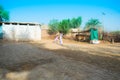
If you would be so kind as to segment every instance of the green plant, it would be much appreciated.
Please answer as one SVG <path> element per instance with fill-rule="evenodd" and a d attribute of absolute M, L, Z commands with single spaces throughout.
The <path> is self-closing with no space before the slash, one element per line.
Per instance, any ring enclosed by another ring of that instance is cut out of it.
<path fill-rule="evenodd" d="M 58 32 L 58 28 L 59 24 L 58 20 L 54 19 L 49 22 L 49 27 L 48 32 L 51 36 L 51 34 L 56 34 Z"/>
<path fill-rule="evenodd" d="M 58 29 L 58 31 L 64 33 L 62 34 L 67 34 L 69 32 L 70 26 L 70 20 L 68 19 L 64 20 L 66 19 L 62 20 L 59 24 Z"/>
<path fill-rule="evenodd" d="M 58 22 L 58 20 L 54 19 L 50 21 L 49 26 L 48 33 L 51 34 L 56 34 L 58 32 L 62 32 L 63 34 L 67 34 L 71 28 L 76 28 L 80 27 L 82 21 L 81 17 L 77 17 L 79 18 L 72 18 L 71 20 L 69 19 L 63 19 L 62 21 Z"/>
<path fill-rule="evenodd" d="M 103 26 L 102 26 L 100 21 L 97 19 L 90 19 L 85 25 L 84 29 L 87 30 L 88 30 L 92 28 L 100 29 L 101 27 L 101 30 Z"/>
<path fill-rule="evenodd" d="M 76 28 L 80 27 L 80 26 L 82 22 L 82 18 L 80 17 L 76 18 L 72 18 L 70 21 L 70 27 L 72 28 Z"/>
<path fill-rule="evenodd" d="M 0 21 L 9 21 L 9 12 L 5 10 L 4 9 L 0 4 Z"/>

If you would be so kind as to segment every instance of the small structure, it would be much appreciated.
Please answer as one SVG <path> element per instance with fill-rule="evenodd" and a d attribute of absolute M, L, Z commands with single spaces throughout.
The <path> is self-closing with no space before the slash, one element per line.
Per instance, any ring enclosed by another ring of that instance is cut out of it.
<path fill-rule="evenodd" d="M 90 43 L 95 44 L 101 43 L 98 41 L 98 30 L 96 28 L 92 28 L 88 31 L 90 31 Z"/>
<path fill-rule="evenodd" d="M 94 28 L 91 28 L 91 29 L 79 32 L 77 32 L 76 36 L 76 40 L 79 41 L 90 41 L 90 43 L 94 44 L 98 44 L 99 43 L 98 39 L 99 35 L 98 34 L 98 30 Z"/>
<path fill-rule="evenodd" d="M 86 32 L 78 32 L 75 37 L 76 37 L 76 40 L 79 41 L 86 41 L 84 42 L 88 41 L 87 42 L 89 41 L 90 33 Z"/>
<path fill-rule="evenodd" d="M 41 25 L 37 23 L 28 23 L 14 22 L 0 22 L 0 38 L 4 39 L 5 40 L 20 41 L 37 41 L 41 40 Z"/>
<path fill-rule="evenodd" d="M 76 35 L 81 31 L 80 28 L 71 28 L 71 31 L 70 29 L 72 39 L 75 39 L 76 41 Z"/>

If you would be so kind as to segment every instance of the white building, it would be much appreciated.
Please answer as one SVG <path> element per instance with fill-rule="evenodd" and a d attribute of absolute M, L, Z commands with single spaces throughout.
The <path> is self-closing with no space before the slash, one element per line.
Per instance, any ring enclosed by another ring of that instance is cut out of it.
<path fill-rule="evenodd" d="M 0 30 L 0 37 L 1 37 L 6 40 L 19 41 L 37 41 L 41 40 L 41 25 L 37 23 L 23 23 L 19 22 L 21 23 L 17 22 L 0 22 L 1 25 Z"/>

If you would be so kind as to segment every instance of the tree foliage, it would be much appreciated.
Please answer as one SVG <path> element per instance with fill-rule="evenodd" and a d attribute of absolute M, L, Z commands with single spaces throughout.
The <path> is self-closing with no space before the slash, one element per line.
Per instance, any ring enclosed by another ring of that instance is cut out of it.
<path fill-rule="evenodd" d="M 91 28 L 95 28 L 100 29 L 98 28 L 102 27 L 101 22 L 97 19 L 90 19 L 85 25 L 84 29 L 87 30 Z"/>
<path fill-rule="evenodd" d="M 80 27 L 82 21 L 81 17 L 77 17 L 79 18 L 65 19 L 61 20 L 63 21 L 58 22 L 58 20 L 54 20 L 56 19 L 50 21 L 49 26 L 48 34 L 49 33 L 50 34 L 54 34 L 58 32 L 62 32 L 63 34 L 67 34 L 71 28 L 76 28 Z"/>
<path fill-rule="evenodd" d="M 9 21 L 9 12 L 5 10 L 4 9 L 0 4 L 0 21 Z"/>
<path fill-rule="evenodd" d="M 76 28 L 80 27 L 80 26 L 82 22 L 82 18 L 80 17 L 76 18 L 72 18 L 70 22 L 71 24 L 70 28 L 71 27 L 72 28 Z"/>
<path fill-rule="evenodd" d="M 48 33 L 51 34 L 56 34 L 58 32 L 58 28 L 59 24 L 58 20 L 54 19 L 49 22 L 49 26 Z"/>
<path fill-rule="evenodd" d="M 62 34 L 67 34 L 69 32 L 70 26 L 70 20 L 68 19 L 64 19 L 66 20 L 62 20 L 59 24 L 58 29 L 58 31 L 64 33 Z"/>

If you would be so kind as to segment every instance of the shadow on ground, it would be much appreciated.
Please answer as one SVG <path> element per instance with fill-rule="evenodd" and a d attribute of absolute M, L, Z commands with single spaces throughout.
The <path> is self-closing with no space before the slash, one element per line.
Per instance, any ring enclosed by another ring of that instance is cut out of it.
<path fill-rule="evenodd" d="M 1 74 L 5 74 L 2 76 L 5 78 L 9 80 L 116 80 L 120 79 L 120 61 L 116 56 L 110 57 L 101 56 L 97 55 L 89 54 L 89 52 L 80 51 L 67 49 L 57 49 L 53 50 L 47 49 L 44 47 L 44 44 L 37 44 L 19 43 L 8 43 L 1 46 L 0 47 L 1 52 L 0 53 L 0 67 L 1 69 L 5 69 L 8 70 L 4 73 L 4 70 Z M 62 47 L 68 47 L 66 46 L 62 45 L 64 46 Z"/>

